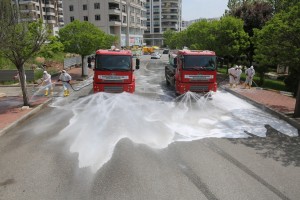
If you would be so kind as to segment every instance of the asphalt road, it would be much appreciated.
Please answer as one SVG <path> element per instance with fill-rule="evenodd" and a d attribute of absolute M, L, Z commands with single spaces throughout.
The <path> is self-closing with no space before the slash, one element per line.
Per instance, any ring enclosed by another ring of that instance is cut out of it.
<path fill-rule="evenodd" d="M 59 200 L 72 199 L 105 199 L 110 200 L 157 199 L 161 200 L 188 199 L 253 200 L 300 199 L 300 162 L 299 137 L 290 137 L 279 132 L 269 125 L 264 125 L 267 131 L 264 137 L 253 135 L 249 138 L 235 137 L 206 137 L 202 139 L 176 140 L 159 139 L 170 142 L 162 143 L 160 148 L 154 140 L 148 143 L 141 139 L 153 129 L 162 134 L 166 129 L 154 122 L 148 127 L 146 123 L 142 123 L 140 129 L 132 137 L 123 137 L 115 143 L 105 138 L 101 138 L 101 144 L 92 132 L 96 132 L 100 129 L 109 130 L 111 135 L 117 132 L 116 128 L 120 125 L 126 133 L 126 127 L 133 129 L 137 127 L 130 123 L 154 106 L 150 102 L 157 102 L 156 107 L 166 102 L 170 102 L 175 98 L 174 91 L 166 86 L 163 75 L 164 65 L 167 61 L 167 57 L 157 60 L 151 60 L 147 57 L 142 59 L 142 65 L 140 70 L 136 71 L 137 81 L 136 94 L 144 98 L 137 98 L 136 104 L 142 100 L 147 102 L 148 108 L 143 104 L 136 110 L 130 106 L 126 112 L 132 112 L 129 120 L 108 129 L 105 123 L 117 124 L 117 122 L 106 122 L 109 118 L 113 118 L 113 114 L 123 117 L 123 113 L 119 110 L 114 114 L 113 109 L 119 100 L 107 102 L 107 106 L 110 110 L 99 121 L 95 120 L 100 116 L 94 114 L 96 109 L 102 109 L 95 106 L 93 110 L 88 110 L 88 105 L 99 101 L 92 98 L 86 101 L 85 96 L 90 95 L 91 88 L 87 87 L 67 99 L 60 99 L 15 129 L 0 138 L 0 200 L 55 199 Z M 93 169 L 90 165 L 95 159 L 82 161 L 82 155 L 102 160 L 96 155 L 104 155 L 106 145 L 114 147 L 111 157 L 103 164 Z M 123 101 L 127 100 L 127 96 L 122 96 Z M 154 120 L 146 118 L 150 124 Z M 80 133 L 81 137 L 72 138 Z M 83 146 L 77 145 L 84 142 Z M 157 148 L 153 148 L 155 142 Z M 79 151 L 76 147 L 81 147 Z"/>

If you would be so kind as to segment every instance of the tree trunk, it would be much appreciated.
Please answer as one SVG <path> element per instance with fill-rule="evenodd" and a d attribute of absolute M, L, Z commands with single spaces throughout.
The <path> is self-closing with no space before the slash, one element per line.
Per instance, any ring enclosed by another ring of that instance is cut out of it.
<path fill-rule="evenodd" d="M 82 62 L 82 75 L 80 76 L 84 77 L 84 56 L 83 55 L 81 56 Z"/>
<path fill-rule="evenodd" d="M 294 117 L 297 118 L 299 118 L 300 116 L 300 79 L 298 82 L 298 89 L 297 93 L 296 102 L 294 113 Z"/>
<path fill-rule="evenodd" d="M 23 98 L 23 102 L 24 106 L 30 106 L 27 92 L 26 82 L 25 77 L 25 72 L 23 64 L 22 66 L 19 66 L 18 69 L 20 83 L 22 91 Z"/>

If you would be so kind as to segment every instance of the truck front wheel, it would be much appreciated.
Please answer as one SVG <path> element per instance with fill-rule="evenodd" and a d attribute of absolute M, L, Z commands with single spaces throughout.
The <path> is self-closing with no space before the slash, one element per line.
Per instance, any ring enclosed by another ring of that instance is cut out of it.
<path fill-rule="evenodd" d="M 180 92 L 179 94 L 176 90 L 176 84 L 177 86 L 176 81 L 176 79 L 174 82 L 175 94 L 176 97 L 180 96 Z"/>
<path fill-rule="evenodd" d="M 166 85 L 169 86 L 170 84 L 170 83 L 166 77 Z"/>

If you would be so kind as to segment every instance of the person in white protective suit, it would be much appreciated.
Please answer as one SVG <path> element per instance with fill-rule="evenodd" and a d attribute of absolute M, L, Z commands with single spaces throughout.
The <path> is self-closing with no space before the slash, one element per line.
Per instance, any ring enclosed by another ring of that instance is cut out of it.
<path fill-rule="evenodd" d="M 249 88 L 250 89 L 252 84 L 253 78 L 255 74 L 255 71 L 253 66 L 251 66 L 251 67 L 245 70 L 246 77 L 245 84 L 245 88 Z"/>
<path fill-rule="evenodd" d="M 233 67 L 228 70 L 229 75 L 229 79 L 230 87 L 235 87 L 236 85 L 237 71 L 237 66 Z"/>
<path fill-rule="evenodd" d="M 53 95 L 53 90 L 51 76 L 47 71 L 44 71 L 43 73 L 42 82 L 43 80 L 42 84 L 44 84 L 45 88 L 45 94 L 43 95 L 48 96 L 49 89 L 51 91 L 51 95 Z"/>
<path fill-rule="evenodd" d="M 62 70 L 62 72 L 60 76 L 59 77 L 58 82 L 61 81 L 62 81 L 63 86 L 64 90 L 64 94 L 65 98 L 67 96 L 69 96 L 70 92 L 69 94 L 70 83 L 71 79 L 72 79 L 70 75 L 64 70 Z"/>
<path fill-rule="evenodd" d="M 238 86 L 240 83 L 240 79 L 242 72 L 242 66 L 238 66 L 237 70 L 237 74 L 236 83 Z"/>

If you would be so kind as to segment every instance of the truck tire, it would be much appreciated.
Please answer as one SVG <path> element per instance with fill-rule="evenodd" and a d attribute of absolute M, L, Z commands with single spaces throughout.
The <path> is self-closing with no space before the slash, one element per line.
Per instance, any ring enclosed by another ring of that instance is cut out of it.
<path fill-rule="evenodd" d="M 177 97 L 181 95 L 178 93 L 177 94 L 176 87 L 176 79 L 174 82 L 175 96 Z"/>
<path fill-rule="evenodd" d="M 166 85 L 169 86 L 170 84 L 170 83 L 166 77 Z"/>

